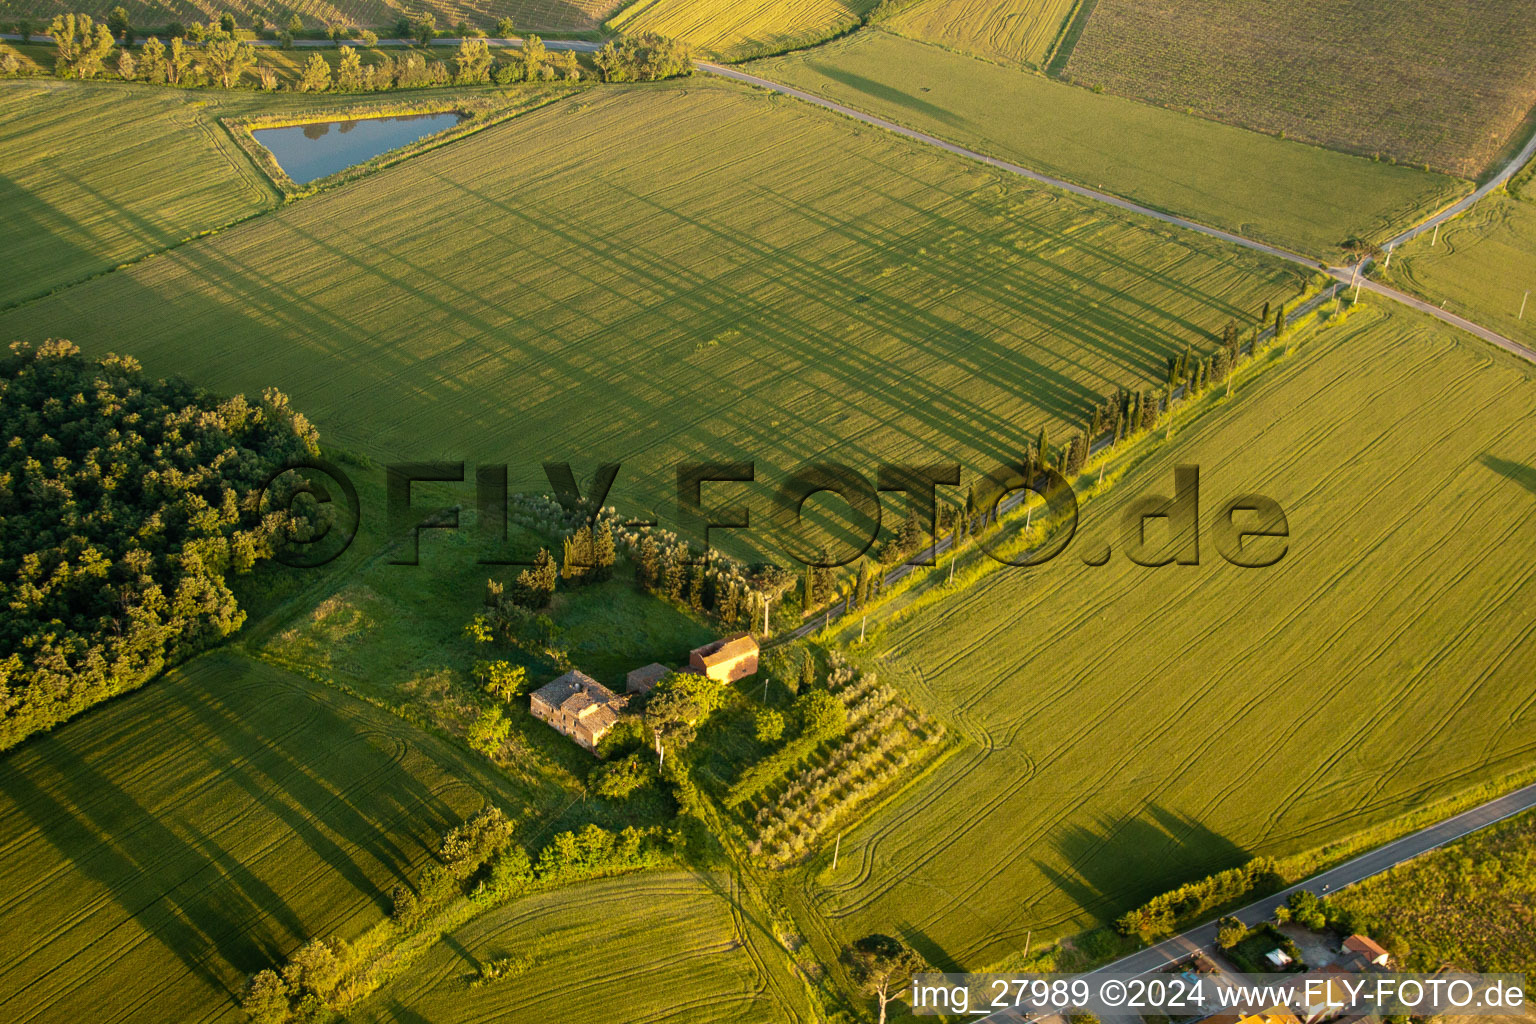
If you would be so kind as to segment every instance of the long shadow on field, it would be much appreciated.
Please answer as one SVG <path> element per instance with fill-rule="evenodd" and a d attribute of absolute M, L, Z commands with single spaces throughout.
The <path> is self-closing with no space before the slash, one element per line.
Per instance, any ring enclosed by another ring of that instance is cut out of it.
<path fill-rule="evenodd" d="M 954 126 L 960 125 L 963 120 L 946 109 L 920 99 L 900 90 L 827 63 L 816 62 L 809 65 L 812 70 L 830 79 L 878 100 L 883 100 Z"/>
<path fill-rule="evenodd" d="M 99 268 L 100 260 L 69 239 L 84 233 L 78 224 L 6 176 L 0 175 L 0 210 L 5 210 L 7 254 L 0 258 L 0 277 L 6 281 L 0 285 L 0 309 L 43 293 L 63 282 L 43 276 L 34 278 L 40 269 L 81 266 L 86 274 Z"/>
<path fill-rule="evenodd" d="M 396 999 L 390 999 L 383 1009 L 388 1019 L 400 1024 L 433 1024 L 427 1018 L 403 1005 Z"/>
<path fill-rule="evenodd" d="M 235 956 L 247 962 L 266 956 L 262 944 L 240 926 L 265 915 L 293 919 L 288 906 L 264 885 L 249 892 L 238 883 L 216 886 L 214 879 L 224 879 L 232 858 L 200 836 L 191 842 L 138 802 L 95 765 L 81 757 L 57 734 L 44 734 L 27 742 L 28 769 L 0 771 L 0 791 L 20 809 L 77 873 L 104 890 L 122 910 L 180 960 L 186 968 L 213 987 L 228 989 L 212 961 Z M 79 908 L 53 908 L 60 919 L 73 919 Z"/>
<path fill-rule="evenodd" d="M 1519 484 L 1536 495 L 1536 468 L 1488 454 L 1484 454 L 1479 458 L 1483 464 L 1495 472 Z"/>
<path fill-rule="evenodd" d="M 1070 826 L 1055 841 L 1067 870 L 1037 861 L 1037 867 L 1054 885 L 1103 924 L 1158 894 L 1217 871 L 1237 866 L 1251 858 L 1246 850 L 1194 819 L 1151 803 L 1139 817 L 1101 823 L 1097 828 Z"/>

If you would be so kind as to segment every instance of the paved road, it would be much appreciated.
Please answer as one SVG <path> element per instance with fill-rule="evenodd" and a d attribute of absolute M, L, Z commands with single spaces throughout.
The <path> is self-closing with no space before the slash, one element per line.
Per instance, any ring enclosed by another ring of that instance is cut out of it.
<path fill-rule="evenodd" d="M 1281 892 L 1251 903 L 1233 914 L 1250 927 L 1270 918 L 1292 893 L 1304 889 L 1319 893 L 1332 893 L 1386 871 L 1395 866 L 1511 816 L 1536 807 L 1536 784 L 1532 784 L 1387 844 L 1301 882 Z M 1090 973 L 1138 975 L 1158 970 L 1197 951 L 1214 946 L 1217 929 L 1213 921 L 1105 965 Z M 996 1022 L 1022 1020 L 1020 1013 L 1008 1011 L 981 1019 Z"/>
<path fill-rule="evenodd" d="M 1430 303 L 1367 277 L 1363 273 L 1357 283 L 1365 290 L 1383 296 L 1440 319 L 1529 361 L 1536 362 L 1536 351 L 1467 319 L 1439 308 Z M 1330 274 L 1347 287 L 1355 280 L 1351 270 L 1339 268 L 1330 270 Z"/>

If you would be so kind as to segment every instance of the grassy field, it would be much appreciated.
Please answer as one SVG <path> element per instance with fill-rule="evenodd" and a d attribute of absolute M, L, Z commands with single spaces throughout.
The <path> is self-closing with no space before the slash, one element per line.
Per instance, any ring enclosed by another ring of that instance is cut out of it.
<path fill-rule="evenodd" d="M 275 204 L 276 198 L 261 176 L 208 113 L 201 95 L 178 90 L 102 85 L 82 89 L 57 81 L 0 82 L 0 185 L 8 220 L 7 242 L 0 250 L 0 307 L 51 290 Z"/>
<path fill-rule="evenodd" d="M 1034 940 L 1096 924 L 1162 890 L 1262 853 L 1284 855 L 1310 849 L 1475 786 L 1528 770 L 1536 754 L 1536 706 L 1524 684 L 1536 667 L 1530 606 L 1536 595 L 1529 508 L 1536 489 L 1536 441 L 1526 427 L 1536 413 L 1536 369 L 1408 313 L 1362 310 L 1222 400 L 1130 467 L 1107 497 L 1086 507 L 1073 548 L 1045 568 L 985 574 L 964 593 L 917 608 L 883 632 L 884 674 L 970 742 L 922 784 L 844 838 L 840 868 L 816 874 L 809 898 L 846 936 L 888 926 L 906 930 L 933 959 L 979 968 Z M 1133 499 L 1171 493 L 1175 463 L 1201 469 L 1202 564 L 1149 570 L 1131 564 L 1122 551 L 1121 516 Z M 1208 524 L 1227 499 L 1254 491 L 1280 502 L 1289 519 L 1289 554 L 1273 569 L 1240 569 L 1218 557 Z M 1106 567 L 1088 565 L 1108 545 L 1115 550 Z"/>
<path fill-rule="evenodd" d="M 1343 4 L 1306 0 L 1282 5 L 1245 0 L 1098 0 L 1065 70 L 1074 81 L 1229 122 L 1351 152 L 1387 157 L 1472 178 L 1486 171 L 1536 104 L 1536 65 L 1527 58 L 1536 48 L 1536 6 L 1528 0 L 1470 0 L 1457 4 L 1420 0 Z"/>
<path fill-rule="evenodd" d="M 584 93 L 165 255 L 0 316 L 0 337 L 68 336 L 88 352 L 117 350 L 224 391 L 280 386 L 332 442 L 391 461 L 430 457 L 511 463 L 511 486 L 545 488 L 540 461 L 571 458 L 584 481 L 597 461 L 624 462 L 610 500 L 636 512 L 675 508 L 675 462 L 691 459 L 757 459 L 759 526 L 768 489 L 809 458 L 838 458 L 872 474 L 877 461 L 941 456 L 979 467 L 1015 452 L 1045 424 L 1078 426 L 1097 396 L 1120 385 L 1162 379 L 1166 356 L 1298 291 L 1297 271 L 1283 264 L 1087 205 L 791 102 L 712 82 Z"/>
<path fill-rule="evenodd" d="M 1336 257 L 1338 245 L 1351 236 L 1381 238 L 1467 190 L 1465 184 L 1444 176 L 1340 154 L 1073 87 L 876 30 L 809 51 L 753 64 L 753 71 L 1027 167 L 1314 256 Z"/>
<path fill-rule="evenodd" d="M 536 1024 L 558 1019 L 578 1024 L 613 1021 L 766 1024 L 803 1019 L 804 993 L 799 982 L 782 971 L 784 954 L 736 904 L 738 896 L 727 876 L 670 873 L 608 880 L 526 898 L 493 911 L 445 938 L 409 971 L 356 1010 L 349 1019 L 380 1024 L 476 1020 Z M 507 957 L 530 957 L 526 973 L 472 989 L 467 983 L 485 963 Z"/>
<path fill-rule="evenodd" d="M 899 34 L 1000 63 L 1037 68 L 1044 66 L 1067 21 L 1078 6 L 1078 0 L 920 0 L 880 23 L 884 27 Z"/>
<path fill-rule="evenodd" d="M 141 33 L 161 30 L 171 22 L 207 22 L 231 11 L 241 27 L 256 27 L 261 24 L 285 28 L 295 13 L 309 30 L 334 26 L 391 29 L 402 16 L 414 19 L 432 13 L 439 27 L 448 28 L 462 20 L 490 31 L 500 17 L 511 16 L 518 31 L 589 31 L 598 29 L 623 0 L 430 0 L 424 3 L 407 3 L 400 0 L 267 0 L 135 0 L 59 0 L 14 0 L 5 8 L 5 19 L 28 18 L 38 32 L 55 14 L 79 12 L 103 19 L 114 6 L 124 6 Z"/>
<path fill-rule="evenodd" d="M 1536 933 L 1530 908 L 1536 904 L 1536 815 L 1529 812 L 1402 865 L 1343 892 L 1329 901 L 1382 922 L 1408 950 L 1406 969 L 1436 971 L 1448 963 L 1461 970 L 1481 972 L 1526 972 L 1536 957 Z"/>
<path fill-rule="evenodd" d="M 1390 267 L 1378 274 L 1385 280 L 1509 337 L 1536 347 L 1536 296 L 1527 302 L 1523 319 L 1519 316 L 1526 292 L 1536 292 L 1536 195 L 1520 198 L 1495 192 L 1441 230 L 1437 241 L 1431 232 L 1396 250 Z"/>
<path fill-rule="evenodd" d="M 235 1002 L 248 974 L 285 956 L 313 934 L 355 935 L 387 913 L 389 886 L 416 875 L 443 831 L 491 798 L 510 808 L 535 800 L 472 758 L 376 709 L 234 654 L 217 653 L 9 753 L 0 763 L 0 867 L 10 881 L 0 901 L 0 1016 L 9 1021 L 245 1020 Z"/>
<path fill-rule="evenodd" d="M 744 5 L 723 0 L 635 0 L 610 19 L 607 28 L 630 35 L 649 32 L 686 40 L 704 53 L 727 59 L 736 59 L 810 45 L 858 24 L 861 16 L 875 5 L 875 0 L 752 0 Z"/>

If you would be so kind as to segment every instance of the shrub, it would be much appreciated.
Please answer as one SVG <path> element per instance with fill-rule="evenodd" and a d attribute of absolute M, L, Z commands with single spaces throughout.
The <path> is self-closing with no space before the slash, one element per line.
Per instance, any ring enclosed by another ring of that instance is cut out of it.
<path fill-rule="evenodd" d="M 591 776 L 594 792 L 603 799 L 617 800 L 626 799 L 638 790 L 650 784 L 655 779 L 655 768 L 651 761 L 637 751 L 620 760 L 599 766 L 592 771 Z"/>

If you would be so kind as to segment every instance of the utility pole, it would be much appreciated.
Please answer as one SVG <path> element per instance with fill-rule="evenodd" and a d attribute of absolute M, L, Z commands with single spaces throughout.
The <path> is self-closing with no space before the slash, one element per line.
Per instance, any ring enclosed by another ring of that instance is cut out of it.
<path fill-rule="evenodd" d="M 1352 284 L 1355 290 L 1352 300 L 1352 305 L 1357 304 L 1360 290 L 1360 265 L 1357 261 L 1355 265 Z"/>
<path fill-rule="evenodd" d="M 949 569 L 947 584 L 952 584 L 953 582 L 955 561 L 955 557 L 952 553 Z"/>
<path fill-rule="evenodd" d="M 763 634 L 766 639 L 769 635 L 769 599 L 765 596 L 763 600 Z"/>
<path fill-rule="evenodd" d="M 831 869 L 834 873 L 837 868 L 840 852 L 840 845 L 843 832 L 839 831 L 836 841 L 834 852 L 834 857 Z"/>
<path fill-rule="evenodd" d="M 1522 322 L 1528 301 L 1530 292 L 1528 289 L 1524 294 L 1518 318 Z"/>
<path fill-rule="evenodd" d="M 1101 464 L 1098 476 L 1097 485 L 1101 487 L 1106 463 L 1101 462 Z"/>
<path fill-rule="evenodd" d="M 863 616 L 861 622 L 861 628 L 859 640 L 860 644 L 864 642 L 867 623 L 867 611 Z"/>
<path fill-rule="evenodd" d="M 1386 259 L 1384 264 L 1383 269 L 1389 269 L 1391 260 L 1395 247 L 1389 246 Z"/>
<path fill-rule="evenodd" d="M 1437 223 L 1435 227 L 1432 242 L 1432 247 L 1437 246 L 1439 230 L 1441 225 Z"/>

